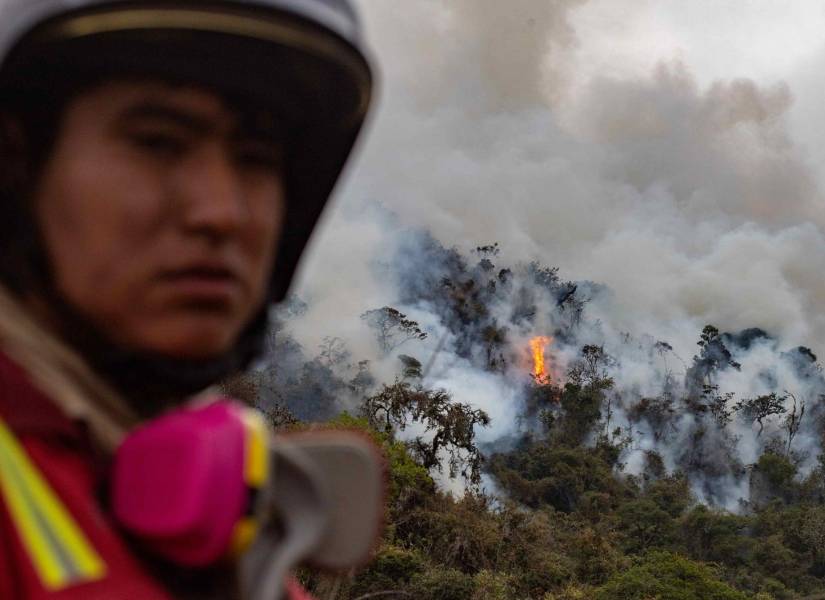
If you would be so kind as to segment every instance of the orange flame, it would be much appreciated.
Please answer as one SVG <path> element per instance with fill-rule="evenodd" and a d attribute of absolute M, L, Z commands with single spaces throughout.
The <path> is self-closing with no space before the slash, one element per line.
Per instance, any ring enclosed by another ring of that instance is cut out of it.
<path fill-rule="evenodd" d="M 529 343 L 533 361 L 533 376 L 538 383 L 545 384 L 550 382 L 550 374 L 545 361 L 545 349 L 553 342 L 553 338 L 541 336 L 530 339 Z"/>

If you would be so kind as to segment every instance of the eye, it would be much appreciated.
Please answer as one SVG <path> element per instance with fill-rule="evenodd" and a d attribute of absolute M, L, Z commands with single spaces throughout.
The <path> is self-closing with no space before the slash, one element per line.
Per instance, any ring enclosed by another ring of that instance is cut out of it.
<path fill-rule="evenodd" d="M 269 172 L 280 172 L 283 167 L 284 159 L 282 147 L 278 144 L 262 141 L 249 140 L 237 142 L 234 146 L 233 150 L 233 154 L 238 164 L 244 167 L 263 170 Z"/>
<path fill-rule="evenodd" d="M 132 131 L 127 135 L 132 144 L 142 151 L 165 158 L 172 158 L 182 155 L 186 150 L 188 146 L 188 140 L 183 136 L 172 132 L 157 130 Z"/>

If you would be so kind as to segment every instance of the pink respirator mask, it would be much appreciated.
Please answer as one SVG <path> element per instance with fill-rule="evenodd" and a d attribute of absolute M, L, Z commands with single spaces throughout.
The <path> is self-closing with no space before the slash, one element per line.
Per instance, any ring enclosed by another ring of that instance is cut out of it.
<path fill-rule="evenodd" d="M 169 561 L 188 567 L 204 567 L 230 558 L 240 558 L 240 579 L 245 598 L 273 600 L 282 597 L 286 573 L 304 561 L 332 570 L 347 569 L 367 561 L 381 533 L 384 488 L 383 467 L 379 452 L 364 435 L 345 431 L 320 431 L 272 436 L 259 413 L 233 401 L 224 399 L 202 407 L 178 409 L 134 430 L 116 451 L 112 480 L 112 509 L 117 522 L 151 551 Z"/>

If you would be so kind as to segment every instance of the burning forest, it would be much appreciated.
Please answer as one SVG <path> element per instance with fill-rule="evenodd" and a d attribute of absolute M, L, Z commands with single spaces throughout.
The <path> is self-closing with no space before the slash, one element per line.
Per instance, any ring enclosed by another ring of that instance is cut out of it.
<path fill-rule="evenodd" d="M 756 565 L 758 549 L 780 526 L 759 524 L 771 515 L 813 519 L 822 511 L 796 513 L 801 506 L 817 507 L 825 498 L 822 439 L 825 428 L 825 377 L 814 353 L 804 346 L 784 347 L 766 331 L 754 328 L 726 333 L 709 324 L 696 332 L 691 355 L 649 332 L 619 332 L 601 317 L 614 296 L 608 288 L 595 282 L 564 280 L 557 269 L 534 262 L 502 264 L 498 244 L 480 246 L 467 253 L 443 246 L 424 231 L 404 231 L 392 269 L 399 294 L 392 306 L 368 307 L 345 322 L 356 331 L 355 345 L 369 352 L 357 355 L 343 337 L 325 337 L 315 350 L 296 341 L 303 327 L 311 326 L 311 303 L 294 298 L 274 314 L 268 361 L 254 376 L 255 402 L 280 426 L 332 420 L 367 427 L 389 444 L 398 444 L 432 484 L 426 498 L 396 497 L 391 521 L 407 511 L 432 513 L 431 494 L 452 494 L 451 511 L 475 503 L 494 520 L 524 509 L 547 515 L 550 527 L 561 526 L 568 538 L 550 543 L 557 551 L 592 528 L 616 554 L 599 558 L 613 561 L 593 581 L 607 581 L 626 555 L 658 549 L 704 561 L 722 561 L 733 578 L 739 565 Z M 811 574 L 806 586 L 760 575 L 745 585 L 753 589 L 819 589 L 817 548 L 801 540 L 781 550 L 805 559 Z M 706 522 L 720 528 L 719 538 L 685 550 Z M 546 593 L 580 579 L 567 571 L 557 581 L 535 584 Z M 420 531 L 393 532 L 393 543 L 415 544 Z M 733 566 L 718 548 L 722 542 L 738 547 Z"/>
<path fill-rule="evenodd" d="M 527 439 L 553 441 L 555 436 L 570 436 L 569 421 L 575 418 L 576 442 L 592 448 L 603 442 L 616 447 L 616 476 L 645 477 L 683 473 L 698 502 L 736 512 L 770 501 L 754 475 L 760 457 L 770 452 L 792 463 L 802 479 L 819 467 L 825 415 L 825 379 L 814 352 L 802 346 L 784 348 L 767 332 L 756 328 L 724 333 L 711 324 L 696 332 L 693 355 L 682 355 L 673 344 L 648 332 L 612 331 L 610 324 L 590 315 L 590 308 L 611 300 L 610 290 L 594 282 L 562 280 L 557 269 L 533 263 L 497 266 L 498 245 L 482 246 L 465 256 L 454 248 L 445 248 L 424 232 L 409 232 L 399 251 L 405 261 L 418 252 L 414 265 L 429 264 L 428 270 L 398 268 L 398 307 L 369 308 L 358 318 L 361 338 L 372 338 L 372 353 L 355 357 L 342 337 L 324 339 L 314 359 L 292 337 L 293 326 L 299 329 L 308 307 L 296 298 L 278 312 L 269 363 L 272 367 L 259 372 L 265 379 L 262 403 L 283 405 L 302 419 L 324 420 L 344 410 L 357 413 L 361 401 L 382 386 L 402 381 L 420 387 L 445 390 L 457 401 L 485 411 L 492 417 L 492 426 L 474 432 L 483 447 L 507 449 Z"/>

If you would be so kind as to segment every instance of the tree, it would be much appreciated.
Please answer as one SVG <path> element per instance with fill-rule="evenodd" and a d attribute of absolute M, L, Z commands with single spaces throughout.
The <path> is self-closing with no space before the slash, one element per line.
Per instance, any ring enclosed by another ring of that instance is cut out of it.
<path fill-rule="evenodd" d="M 349 386 L 353 393 L 359 397 L 363 397 L 369 389 L 370 389 L 375 385 L 376 381 L 369 369 L 369 360 L 363 360 L 358 362 L 357 367 L 357 372 L 353 378 L 349 381 Z"/>
<path fill-rule="evenodd" d="M 561 280 L 558 275 L 559 267 L 554 267 L 550 268 L 541 266 L 537 261 L 533 261 L 528 266 L 528 274 L 534 282 L 536 284 L 549 290 L 554 291 Z"/>
<path fill-rule="evenodd" d="M 580 325 L 587 303 L 590 302 L 590 298 L 581 298 L 577 295 L 578 285 L 572 282 L 567 282 L 556 292 L 556 306 L 560 313 L 567 315 L 567 323 L 570 328 L 576 327 Z"/>
<path fill-rule="evenodd" d="M 660 356 L 665 357 L 667 353 L 674 351 L 673 347 L 668 342 L 662 341 L 658 341 L 654 344 L 654 348 Z"/>
<path fill-rule="evenodd" d="M 408 586 L 412 578 L 424 572 L 426 568 L 424 559 L 419 552 L 391 545 L 386 543 L 378 551 L 372 562 L 362 571 L 350 592 L 352 598 L 377 598 L 375 600 L 412 597 L 410 593 L 402 589 Z"/>
<path fill-rule="evenodd" d="M 494 242 L 493 244 L 483 245 L 475 248 L 475 253 L 484 258 L 488 258 L 498 256 L 500 252 L 500 250 L 498 242 Z"/>
<path fill-rule="evenodd" d="M 491 259 L 496 257 L 500 251 L 499 244 L 497 243 L 475 247 L 475 252 L 480 258 L 478 265 L 484 272 L 490 272 L 494 270 L 495 266 Z M 495 282 L 492 282 L 494 287 Z"/>
<path fill-rule="evenodd" d="M 764 428 L 764 421 L 771 416 L 786 413 L 785 404 L 786 396 L 779 397 L 774 391 L 772 393 L 748 399 L 744 399 L 738 402 L 733 409 L 742 413 L 746 418 L 759 424 L 759 430 L 756 437 L 761 436 Z"/>
<path fill-rule="evenodd" d="M 481 337 L 485 347 L 487 369 L 491 371 L 504 371 L 506 367 L 506 359 L 501 349 L 507 341 L 507 335 L 508 331 L 507 327 L 498 327 L 494 319 L 493 322 L 481 331 Z"/>
<path fill-rule="evenodd" d="M 787 504 L 798 496 L 799 487 L 795 480 L 798 471 L 796 466 L 784 455 L 766 450 L 760 457 L 758 461 L 754 466 L 751 477 L 751 502 L 756 504 L 769 502 L 776 499 L 780 499 Z"/>
<path fill-rule="evenodd" d="M 691 492 L 690 485 L 686 476 L 682 472 L 656 480 L 650 483 L 645 491 L 645 496 L 655 502 L 657 506 L 675 518 L 681 516 L 694 501 Z"/>
<path fill-rule="evenodd" d="M 421 423 L 425 428 L 425 432 L 432 432 L 432 437 L 428 439 L 425 435 L 415 437 L 410 444 L 411 450 L 425 469 L 442 471 L 441 454 L 446 453 L 449 475 L 455 478 L 459 473 L 472 485 L 480 484 L 480 474 L 483 458 L 475 442 L 475 426 L 489 426 L 490 417 L 481 409 L 473 409 L 470 405 L 454 402 L 445 390 L 429 390 L 418 385 L 413 387 L 408 381 L 398 381 L 391 386 L 384 385 L 382 391 L 364 401 L 362 411 L 372 426 L 389 434 L 396 429 L 403 431 L 411 423 Z"/>
<path fill-rule="evenodd" d="M 718 572 L 714 569 L 683 557 L 666 552 L 652 552 L 642 559 L 632 568 L 621 571 L 612 577 L 608 583 L 597 590 L 593 596 L 597 600 L 651 600 L 656 599 L 667 600 L 748 600 L 747 595 L 732 588 L 721 581 Z"/>
<path fill-rule="evenodd" d="M 281 404 L 274 404 L 261 409 L 269 425 L 275 430 L 287 430 L 301 423 L 288 408 Z"/>
<path fill-rule="evenodd" d="M 456 569 L 446 568 L 434 568 L 416 577 L 413 581 L 413 585 L 416 592 L 416 598 L 423 600 L 467 600 L 473 594 L 475 585 L 472 577 Z"/>
<path fill-rule="evenodd" d="M 343 340 L 337 337 L 325 336 L 319 347 L 320 351 L 319 358 L 320 362 L 329 368 L 331 368 L 344 362 L 350 357 L 351 353 L 347 350 Z"/>
<path fill-rule="evenodd" d="M 613 359 L 604 352 L 604 346 L 586 345 L 581 348 L 580 358 L 568 371 L 568 380 L 578 386 L 595 390 L 605 390 L 613 387 L 613 379 L 608 376 L 607 368 L 613 365 Z"/>
<path fill-rule="evenodd" d="M 673 517 L 663 510 L 651 499 L 643 498 L 623 504 L 618 510 L 617 514 L 621 528 L 625 535 L 625 548 L 631 552 L 642 552 L 654 547 L 663 547 L 667 545 L 674 529 Z"/>
<path fill-rule="evenodd" d="M 700 505 L 695 507 L 681 517 L 679 522 L 682 542 L 687 554 L 697 560 L 718 562 L 724 564 L 741 564 L 743 557 L 742 549 L 750 543 L 747 534 L 748 518 L 714 510 L 704 505 Z"/>
<path fill-rule="evenodd" d="M 806 403 L 802 400 L 798 402 L 796 396 L 789 392 L 785 391 L 785 399 L 791 398 L 792 404 L 792 410 L 786 417 L 784 424 L 787 433 L 786 456 L 790 456 L 792 448 L 793 441 L 799 431 L 806 409 Z"/>
<path fill-rule="evenodd" d="M 614 477 L 612 466 L 602 453 L 590 448 L 578 447 L 574 448 L 544 443 L 533 443 L 528 447 L 493 456 L 490 461 L 490 471 L 511 499 L 532 508 L 547 504 L 564 513 L 570 513 L 576 510 L 588 492 L 605 494 L 611 504 L 623 494 L 625 485 Z"/>
<path fill-rule="evenodd" d="M 825 506 L 811 507 L 805 514 L 802 520 L 802 527 L 798 528 L 800 540 L 804 545 L 803 547 L 813 555 L 815 565 L 822 569 L 825 564 Z"/>
<path fill-rule="evenodd" d="M 605 353 L 603 347 L 594 345 L 585 345 L 580 352 L 580 357 L 567 371 L 567 381 L 559 398 L 564 417 L 556 420 L 556 426 L 559 436 L 559 441 L 574 446 L 583 443 L 599 420 L 606 416 L 604 427 L 605 433 L 609 433 L 610 419 L 612 415 L 612 398 L 608 393 L 614 385 L 614 380 L 608 376 L 607 368 L 613 364 L 613 359 Z"/>
<path fill-rule="evenodd" d="M 414 357 L 402 354 L 398 356 L 403 366 L 403 379 L 422 379 L 422 363 Z"/>
<path fill-rule="evenodd" d="M 729 367 L 739 370 L 742 366 L 732 359 L 732 355 L 724 343 L 718 329 L 711 325 L 705 325 L 697 343 L 700 348 L 699 354 L 693 358 L 693 364 L 688 375 L 693 383 L 698 386 L 712 383 L 711 378 L 716 371 Z"/>
<path fill-rule="evenodd" d="M 735 409 L 727 408 L 735 395 L 732 391 L 724 394 L 718 394 L 719 386 L 706 384 L 703 387 L 703 397 L 705 401 L 705 405 L 713 417 L 720 429 L 725 429 L 731 420 Z"/>
<path fill-rule="evenodd" d="M 646 397 L 641 398 L 638 403 L 631 407 L 629 411 L 629 416 L 635 421 L 644 419 L 649 424 L 652 431 L 654 440 L 658 441 L 667 437 L 668 433 L 678 431 L 673 421 L 676 414 L 673 397 L 669 392 L 664 392 L 659 396 L 650 398 Z"/>
<path fill-rule="evenodd" d="M 361 319 L 367 322 L 370 327 L 374 329 L 381 350 L 385 355 L 410 340 L 416 339 L 421 340 L 426 339 L 428 334 L 422 330 L 416 321 L 408 319 L 406 315 L 394 308 L 385 307 L 368 311 L 361 315 Z"/>

